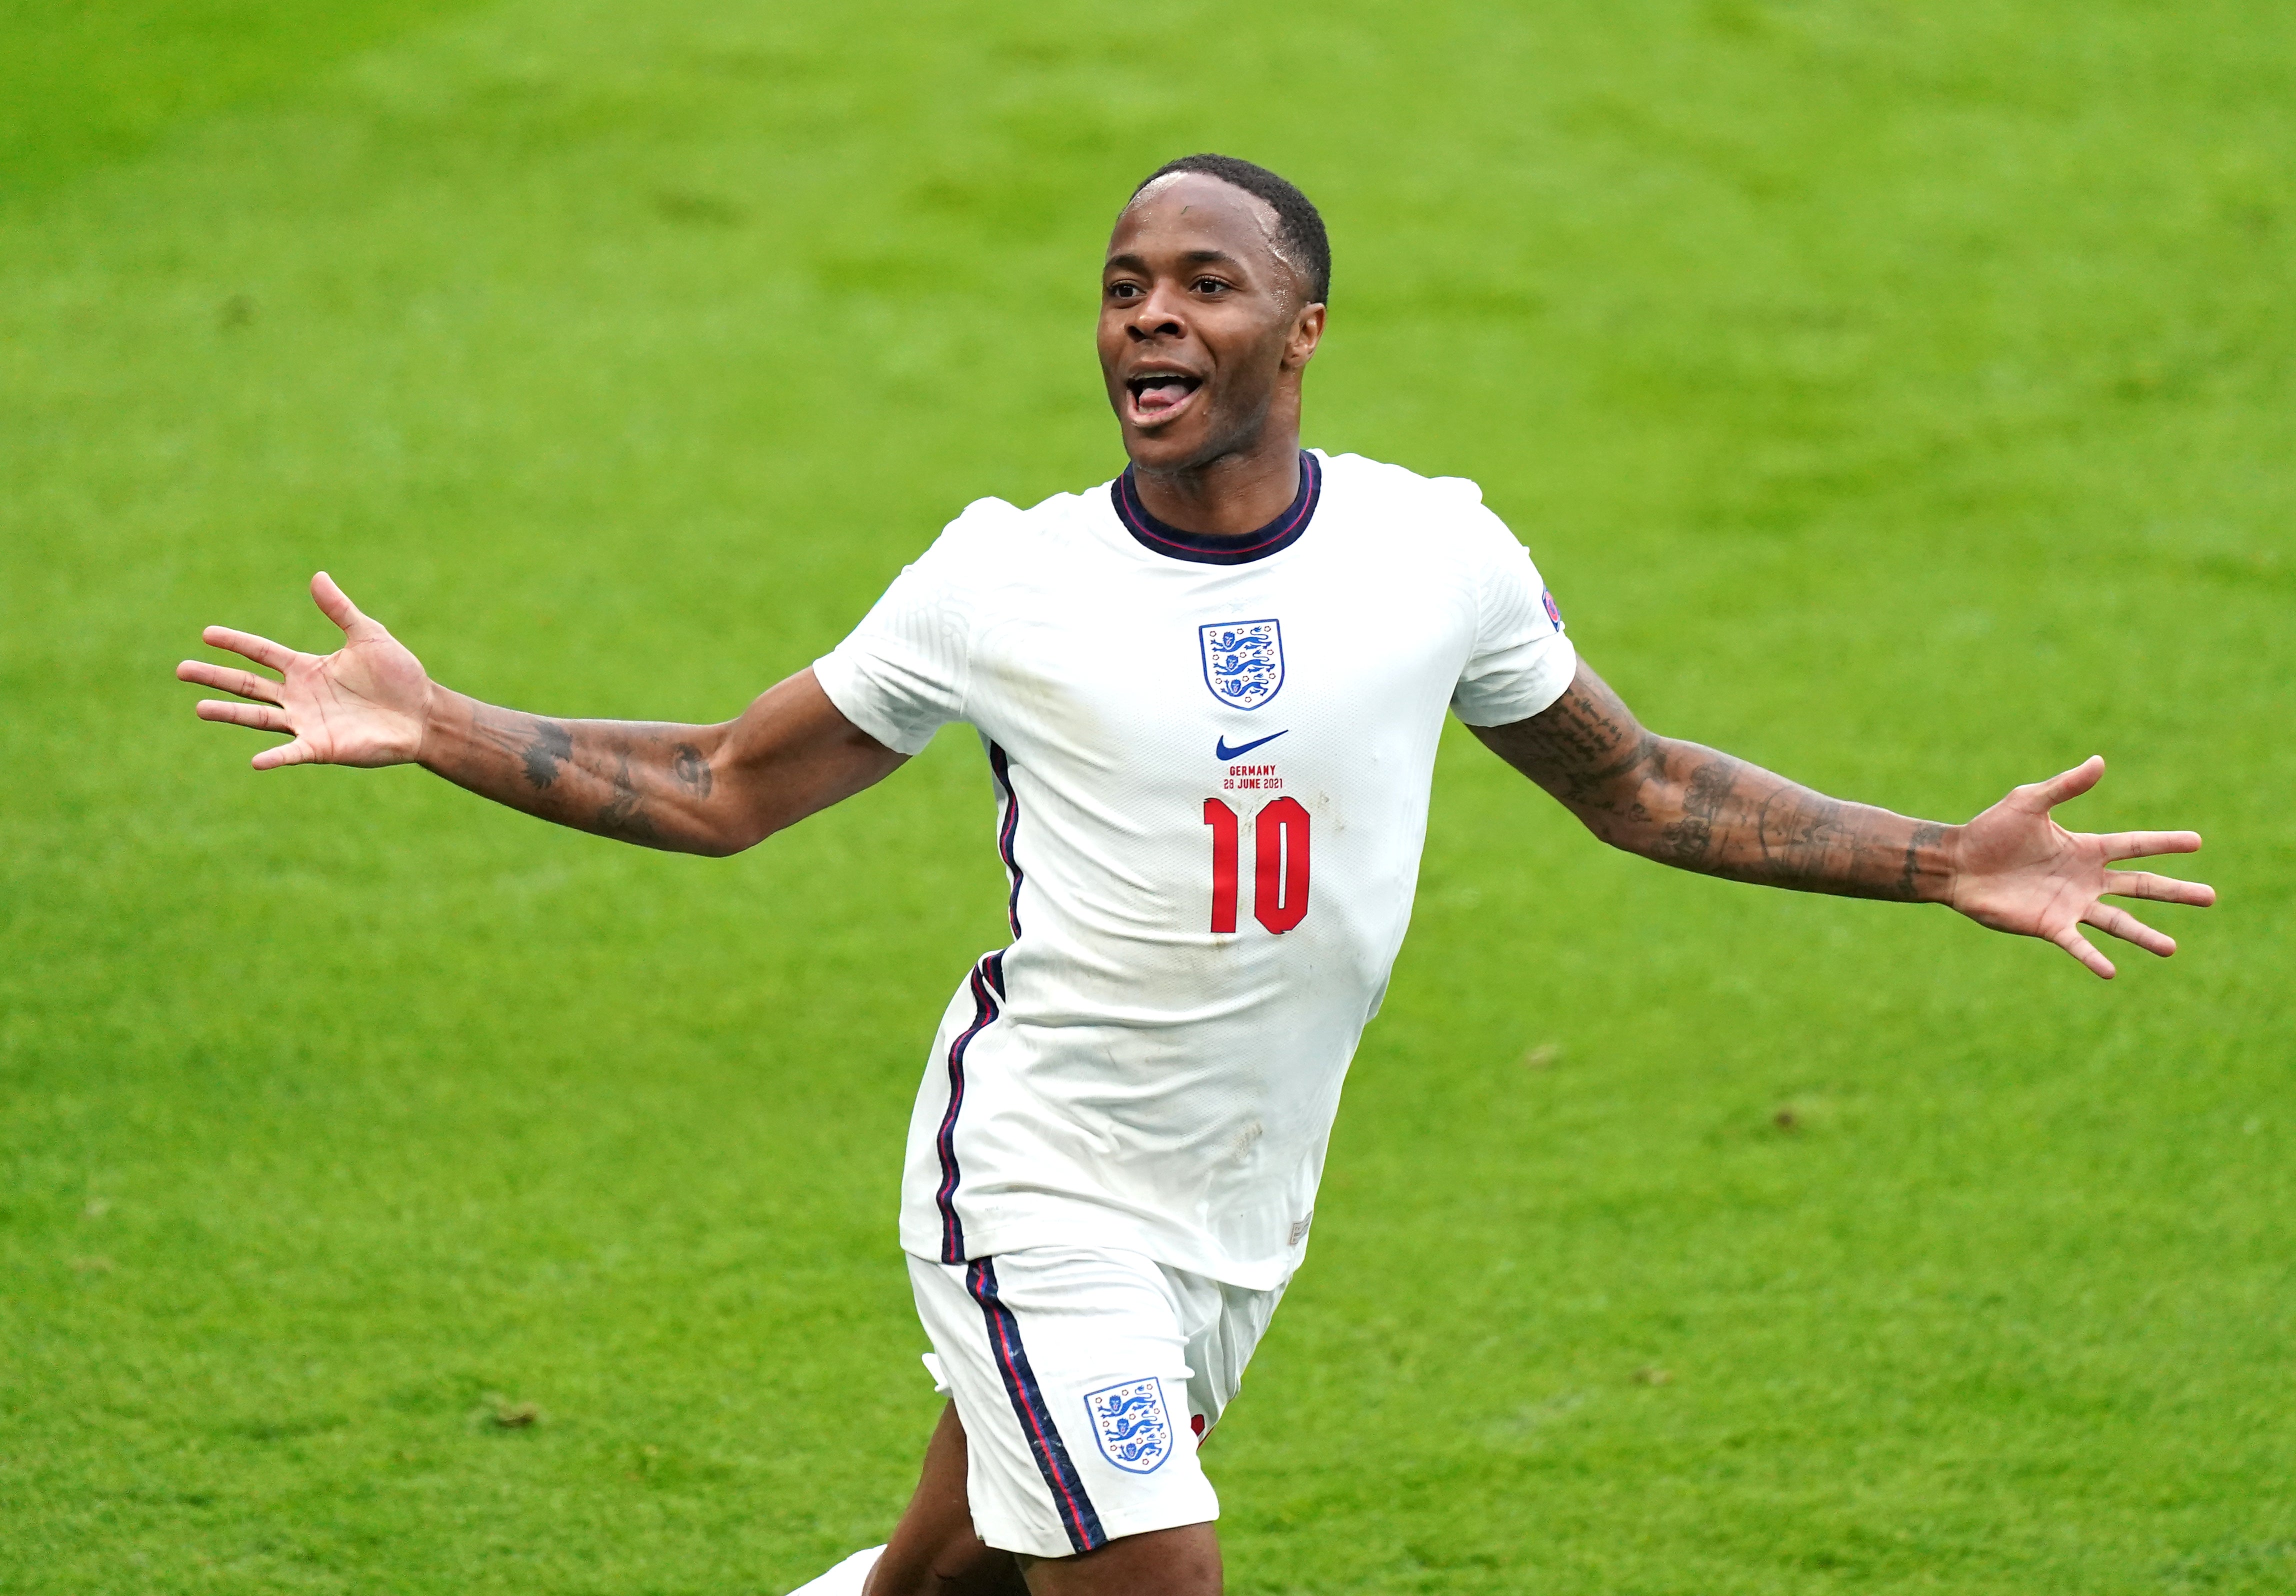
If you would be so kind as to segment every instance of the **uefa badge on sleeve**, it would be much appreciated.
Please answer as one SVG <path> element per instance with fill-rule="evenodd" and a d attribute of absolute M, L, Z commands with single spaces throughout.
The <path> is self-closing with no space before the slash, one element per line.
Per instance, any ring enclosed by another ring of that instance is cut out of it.
<path fill-rule="evenodd" d="M 1157 1469 L 1171 1453 L 1172 1431 L 1160 1380 L 1152 1378 L 1111 1386 L 1086 1395 L 1084 1398 L 1102 1453 L 1117 1468 L 1137 1474 L 1148 1474 Z"/>
<path fill-rule="evenodd" d="M 1275 618 L 1242 622 L 1217 623 L 1198 627 L 1205 681 L 1214 697 L 1224 705 L 1250 711 L 1263 706 L 1275 696 L 1285 678 L 1280 623 Z"/>

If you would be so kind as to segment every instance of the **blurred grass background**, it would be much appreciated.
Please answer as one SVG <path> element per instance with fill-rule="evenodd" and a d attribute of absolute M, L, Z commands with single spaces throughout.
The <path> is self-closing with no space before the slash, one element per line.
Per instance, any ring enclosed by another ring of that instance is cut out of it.
<path fill-rule="evenodd" d="M 933 1414 L 891 1227 L 901 1126 L 934 1017 L 972 955 L 1002 938 L 988 789 L 972 739 L 950 735 L 887 786 L 729 864 L 643 855 L 494 812 L 415 772 L 248 773 L 253 739 L 197 723 L 168 670 L 210 620 L 326 646 L 301 585 L 324 564 L 457 687 L 556 713 L 718 718 L 824 649 L 965 501 L 1078 487 L 1121 464 L 1087 346 L 1098 248 L 1129 184 L 1170 154 L 1213 147 L 1275 165 L 1324 207 L 1337 247 L 1332 335 L 1310 382 L 1309 442 L 1480 479 L 1547 570 L 1584 651 L 1651 720 L 1849 795 L 1949 819 L 2100 749 L 2113 769 L 2072 824 L 2197 826 L 2221 908 L 2163 915 L 2185 952 L 2100 986 L 2057 953 L 1919 911 L 1734 889 L 1611 856 L 1463 737 L 1446 746 L 1414 935 L 1349 1088 L 1312 1256 L 1211 1454 L 1238 1592 L 2284 1592 L 2296 1583 L 2290 977 L 2296 389 L 2296 16 L 2275 5 L 1626 0 L 1611 6 L 1022 7 L 417 1 L 0 4 L 0 1587 L 34 1591 L 782 1592 L 890 1525 Z"/>

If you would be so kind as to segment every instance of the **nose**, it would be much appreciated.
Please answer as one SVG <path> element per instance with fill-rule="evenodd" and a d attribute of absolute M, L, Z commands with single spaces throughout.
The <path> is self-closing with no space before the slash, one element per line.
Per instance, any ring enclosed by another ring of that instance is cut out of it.
<path fill-rule="evenodd" d="M 1186 331 L 1179 297 L 1164 284 L 1157 283 L 1134 307 L 1125 326 L 1131 340 L 1136 343 L 1161 338 L 1185 337 Z"/>

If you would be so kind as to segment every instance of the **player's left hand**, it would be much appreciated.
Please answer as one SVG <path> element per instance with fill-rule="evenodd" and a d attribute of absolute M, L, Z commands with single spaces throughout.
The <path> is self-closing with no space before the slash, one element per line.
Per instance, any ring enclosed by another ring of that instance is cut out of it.
<path fill-rule="evenodd" d="M 2133 831 L 2097 835 L 2067 831 L 2052 819 L 2050 809 L 2090 790 L 2103 774 L 2104 759 L 2095 757 L 2046 782 L 2019 787 L 1961 828 L 1956 848 L 1954 879 L 1948 900 L 1956 909 L 1991 929 L 2051 940 L 2103 979 L 2115 976 L 2115 966 L 2077 929 L 2084 923 L 2165 958 L 2176 951 L 2175 940 L 2101 898 L 2111 895 L 2206 907 L 2216 901 L 2212 887 L 2116 866 L 2132 860 L 2198 851 L 2202 839 L 2193 831 Z"/>

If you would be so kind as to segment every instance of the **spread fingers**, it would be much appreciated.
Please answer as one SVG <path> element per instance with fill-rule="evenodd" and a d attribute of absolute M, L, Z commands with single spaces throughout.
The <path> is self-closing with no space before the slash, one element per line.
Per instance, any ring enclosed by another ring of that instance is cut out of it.
<path fill-rule="evenodd" d="M 2171 937 L 2148 926 L 2126 911 L 2113 905 L 2099 903 L 2091 905 L 2082 917 L 2084 922 L 2160 956 L 2167 957 L 2176 952 L 2176 944 Z"/>
<path fill-rule="evenodd" d="M 2076 926 L 2068 925 L 2050 939 L 2103 979 L 2112 979 L 2116 973 L 2114 964 L 2081 936 Z"/>
<path fill-rule="evenodd" d="M 2108 871 L 2103 889 L 2107 895 L 2206 907 L 2215 903 L 2215 889 L 2209 885 L 2161 876 L 2152 872 Z"/>
<path fill-rule="evenodd" d="M 260 664 L 283 672 L 296 657 L 295 651 L 268 639 L 221 626 L 209 626 L 202 631 L 202 641 L 209 646 L 230 650 Z"/>
<path fill-rule="evenodd" d="M 176 669 L 179 680 L 226 692 L 246 698 L 274 704 L 280 703 L 280 683 L 242 668 L 220 666 L 196 660 L 184 660 Z"/>
<path fill-rule="evenodd" d="M 2092 756 L 2079 765 L 2021 790 L 2030 795 L 2028 806 L 2041 813 L 2085 793 L 2095 785 L 2103 773 L 2104 765 L 2101 756 Z"/>
<path fill-rule="evenodd" d="M 274 705 L 241 703 L 203 700 L 196 704 L 196 712 L 202 720 L 231 724 L 266 732 L 289 733 L 291 729 L 283 710 Z"/>
<path fill-rule="evenodd" d="M 2173 854 L 2185 854 L 2198 851 L 2203 844 L 2200 834 L 2191 831 L 2141 831 L 2101 835 L 2097 839 L 2109 861 L 2116 862 Z"/>

